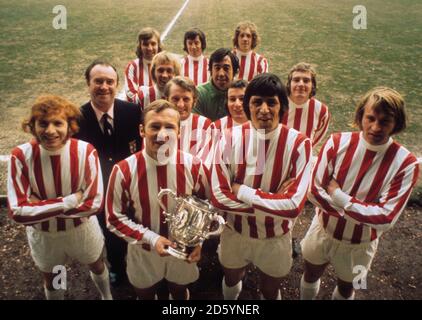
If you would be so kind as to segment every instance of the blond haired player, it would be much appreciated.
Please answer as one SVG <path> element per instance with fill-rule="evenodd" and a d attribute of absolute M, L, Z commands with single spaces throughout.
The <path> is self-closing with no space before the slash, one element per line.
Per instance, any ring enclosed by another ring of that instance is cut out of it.
<path fill-rule="evenodd" d="M 189 299 L 187 285 L 197 280 L 200 274 L 195 263 L 201 258 L 201 246 L 195 247 L 186 261 L 167 255 L 166 246 L 175 246 L 168 238 L 168 226 L 161 208 L 158 203 L 157 196 L 161 189 L 169 188 L 178 195 L 187 195 L 194 194 L 204 199 L 209 192 L 205 167 L 199 159 L 194 157 L 190 154 L 177 149 L 177 137 L 180 131 L 180 117 L 178 111 L 172 103 L 164 100 L 157 100 L 145 108 L 143 121 L 140 127 L 140 133 L 144 140 L 144 149 L 115 165 L 111 175 L 107 192 L 106 209 L 108 226 L 111 231 L 128 242 L 127 272 L 130 283 L 134 286 L 137 295 L 142 299 L 154 299 L 160 281 L 166 279 L 170 293 L 174 299 Z M 163 198 L 170 210 L 173 204 L 169 199 Z"/>
<path fill-rule="evenodd" d="M 249 21 L 243 21 L 238 24 L 235 30 L 234 36 L 232 40 L 234 48 L 233 51 L 237 56 L 239 60 L 239 72 L 238 79 L 242 79 L 250 82 L 256 75 L 268 72 L 268 62 L 266 58 L 256 52 L 255 50 L 259 43 L 260 39 L 256 25 Z"/>
<path fill-rule="evenodd" d="M 354 299 L 353 279 L 358 275 L 353 271 L 357 265 L 368 271 L 376 252 L 380 236 L 386 231 L 392 228 L 403 211 L 418 177 L 419 169 L 416 157 L 405 148 L 392 139 L 392 135 L 400 132 L 406 128 L 406 118 L 403 98 L 397 91 L 384 87 L 377 87 L 366 93 L 357 106 L 354 123 L 361 131 L 336 133 L 331 136 L 321 150 L 314 170 L 309 199 L 316 207 L 316 213 L 309 229 L 302 243 L 302 251 L 305 262 L 304 274 L 301 280 L 301 299 L 314 299 L 318 293 L 321 277 L 327 265 L 332 263 L 337 277 L 337 286 L 332 294 L 332 299 Z"/>

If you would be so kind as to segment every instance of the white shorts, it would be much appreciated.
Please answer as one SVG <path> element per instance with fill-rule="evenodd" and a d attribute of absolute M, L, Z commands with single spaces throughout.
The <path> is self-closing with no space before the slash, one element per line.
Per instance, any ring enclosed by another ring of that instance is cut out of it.
<path fill-rule="evenodd" d="M 91 264 L 98 260 L 102 253 L 104 245 L 104 237 L 99 225 L 96 216 L 91 216 L 88 221 L 74 228 L 67 231 L 51 232 L 40 231 L 32 227 L 27 227 L 26 230 L 32 258 L 37 266 L 42 272 L 51 273 L 56 265 L 65 265 L 70 259 L 74 259 L 78 261 L 82 264 Z"/>
<path fill-rule="evenodd" d="M 243 236 L 226 226 L 223 231 L 220 237 L 220 244 L 218 248 L 218 252 L 220 263 L 226 268 L 235 269 L 242 268 L 252 263 L 263 272 L 269 276 L 277 278 L 282 277 L 288 274 L 292 265 L 292 255 L 291 234 L 290 232 L 281 237 L 265 239 L 257 239 Z"/>
<path fill-rule="evenodd" d="M 346 282 L 352 283 L 354 278 L 362 272 L 362 267 L 369 271 L 371 264 L 376 252 L 378 244 L 378 238 L 370 243 L 354 244 L 345 243 L 335 239 L 326 232 L 320 223 L 316 214 L 311 225 L 304 238 L 301 242 L 302 254 L 304 259 L 310 263 L 316 265 L 322 265 L 330 262 L 334 268 L 338 278 Z"/>
<path fill-rule="evenodd" d="M 143 289 L 151 287 L 160 281 L 165 278 L 168 281 L 180 285 L 187 285 L 196 281 L 199 277 L 199 271 L 196 263 L 189 263 L 183 260 L 170 256 L 161 257 L 154 249 L 148 250 L 143 247 L 150 247 L 146 245 L 134 245 L 128 244 L 127 265 L 127 273 L 129 281 L 135 288 Z"/>

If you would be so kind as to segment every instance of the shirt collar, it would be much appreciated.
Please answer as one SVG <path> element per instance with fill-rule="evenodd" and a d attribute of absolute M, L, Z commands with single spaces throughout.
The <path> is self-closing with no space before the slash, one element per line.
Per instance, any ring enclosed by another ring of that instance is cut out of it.
<path fill-rule="evenodd" d="M 141 151 L 145 158 L 146 162 L 155 166 L 159 166 L 174 165 L 177 163 L 177 148 L 175 148 L 171 150 L 169 155 L 162 158 L 161 161 L 156 160 L 150 156 L 147 152 L 145 148 Z"/>
<path fill-rule="evenodd" d="M 309 99 L 304 103 L 300 105 L 296 104 L 289 98 L 288 97 L 289 102 L 289 106 L 291 106 L 297 108 L 304 108 L 308 106 L 310 99 Z"/>
<path fill-rule="evenodd" d="M 227 91 L 228 90 L 221 90 L 217 87 L 215 85 L 212 80 L 211 78 L 209 81 L 210 85 L 211 83 L 211 89 L 212 87 L 213 91 L 221 95 L 225 95 Z"/>
<path fill-rule="evenodd" d="M 61 155 L 64 151 L 65 150 L 69 148 L 69 146 L 71 138 L 68 138 L 68 139 L 64 145 L 60 148 L 58 150 L 52 151 L 45 149 L 40 142 L 38 142 L 40 149 L 47 154 L 51 156 L 54 155 Z"/>
<path fill-rule="evenodd" d="M 190 123 L 193 116 L 193 115 L 192 111 L 189 116 L 185 120 L 181 120 L 180 123 L 181 126 L 184 126 L 189 124 Z"/>
<path fill-rule="evenodd" d="M 190 55 L 188 55 L 188 58 L 193 61 L 198 61 L 202 59 L 203 57 L 203 55 L 201 55 L 198 57 L 194 57 Z"/>
<path fill-rule="evenodd" d="M 268 133 L 265 133 L 265 130 L 261 129 L 259 130 L 254 127 L 251 122 L 250 126 L 255 134 L 259 139 L 268 140 L 272 140 L 274 137 L 278 137 L 282 125 L 279 123 L 277 127 L 275 129 Z"/>
<path fill-rule="evenodd" d="M 101 120 L 103 116 L 105 113 L 94 106 L 92 102 L 91 101 L 91 106 L 92 106 L 95 113 L 96 117 L 99 123 Z M 114 120 L 114 102 L 112 105 L 107 112 L 106 112 L 109 117 L 113 120 Z"/>
<path fill-rule="evenodd" d="M 252 54 L 253 50 L 251 50 L 247 52 L 246 53 L 239 50 L 237 50 L 237 54 L 240 56 L 247 56 L 251 54 Z"/>
<path fill-rule="evenodd" d="M 381 152 L 385 150 L 393 143 L 393 139 L 390 137 L 387 142 L 381 145 L 373 145 L 367 142 L 363 136 L 363 132 L 361 130 L 360 135 L 360 140 L 365 147 L 369 150 L 377 152 Z"/>

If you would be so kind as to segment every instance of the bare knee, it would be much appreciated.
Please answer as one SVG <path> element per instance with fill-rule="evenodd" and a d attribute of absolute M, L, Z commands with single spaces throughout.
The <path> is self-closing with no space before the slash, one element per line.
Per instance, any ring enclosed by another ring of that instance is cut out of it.
<path fill-rule="evenodd" d="M 268 275 L 259 270 L 260 281 L 259 282 L 260 286 L 260 290 L 266 300 L 276 300 L 278 296 L 279 292 L 280 285 L 282 278 L 274 277 Z"/>
<path fill-rule="evenodd" d="M 138 298 L 141 300 L 155 300 L 156 291 L 157 284 L 147 288 L 140 288 L 134 287 L 134 289 Z"/>
<path fill-rule="evenodd" d="M 225 283 L 228 287 L 232 287 L 236 285 L 240 281 L 244 278 L 245 274 L 245 267 L 236 269 L 225 268 L 223 267 Z"/>
<path fill-rule="evenodd" d="M 51 273 L 47 273 L 43 272 L 44 286 L 50 291 L 56 290 L 55 289 L 53 285 L 53 281 L 55 276 L 55 274 Z"/>
<path fill-rule="evenodd" d="M 93 273 L 98 275 L 103 273 L 105 269 L 105 265 L 102 257 L 100 255 L 100 257 L 98 260 L 91 264 L 89 264 L 89 268 Z"/>
<path fill-rule="evenodd" d="M 185 285 L 180 285 L 175 283 L 169 282 L 168 283 L 168 287 L 171 294 L 174 300 L 187 300 L 188 298 L 188 293 L 187 286 Z"/>
<path fill-rule="evenodd" d="M 337 281 L 338 292 L 345 298 L 347 299 L 347 298 L 351 297 L 354 292 L 353 284 L 349 282 L 344 281 L 338 278 Z"/>
<path fill-rule="evenodd" d="M 328 263 L 320 265 L 318 265 L 312 264 L 305 260 L 304 263 L 304 278 L 306 282 L 311 283 L 318 281 L 318 280 L 323 274 Z"/>

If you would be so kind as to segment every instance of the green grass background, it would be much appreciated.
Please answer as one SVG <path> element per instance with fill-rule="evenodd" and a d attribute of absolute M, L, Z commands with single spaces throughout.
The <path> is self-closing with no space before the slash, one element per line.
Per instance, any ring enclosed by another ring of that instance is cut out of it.
<path fill-rule="evenodd" d="M 363 93 L 378 84 L 394 87 L 405 96 L 410 120 L 408 130 L 396 139 L 418 155 L 422 157 L 422 109 L 420 101 L 422 97 L 422 2 L 418 0 L 373 0 L 369 1 L 287 0 L 191 0 L 185 11 L 174 26 L 164 43 L 168 50 L 181 54 L 183 34 L 190 27 L 199 27 L 206 33 L 208 45 L 206 55 L 221 46 L 230 47 L 235 25 L 242 20 L 251 20 L 257 25 L 262 39 L 257 51 L 268 58 L 271 72 L 277 73 L 285 82 L 290 67 L 300 61 L 307 61 L 316 65 L 318 76 L 318 87 L 317 97 L 328 105 L 333 115 L 330 131 L 349 130 L 356 102 Z M 18 142 L 24 142 L 27 138 L 17 130 L 19 123 L 34 99 L 41 93 L 61 94 L 79 105 L 89 99 L 83 76 L 85 67 L 96 57 L 106 58 L 117 66 L 121 79 L 125 65 L 135 56 L 137 32 L 144 26 L 152 26 L 162 32 L 182 5 L 185 0 L 121 0 L 58 1 L 44 0 L 15 2 L 0 0 L 0 113 L 0 127 L 10 126 L 10 121 L 16 122 L 16 139 L 6 139 L 11 134 L 0 133 L 2 154 L 6 153 Z M 353 7 L 359 3 L 367 8 L 367 30 L 353 30 Z M 51 26 L 55 15 L 52 10 L 58 3 L 67 7 L 67 30 L 56 30 Z"/>

